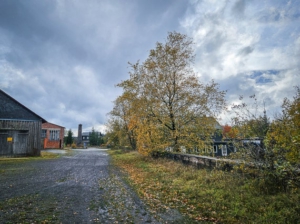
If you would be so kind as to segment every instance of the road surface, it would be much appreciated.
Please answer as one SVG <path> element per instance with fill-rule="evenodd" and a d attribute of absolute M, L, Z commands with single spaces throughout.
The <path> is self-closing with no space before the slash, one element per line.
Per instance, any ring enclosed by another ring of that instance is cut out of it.
<path fill-rule="evenodd" d="M 123 181 L 122 174 L 114 167 L 109 164 L 109 157 L 105 150 L 90 148 L 89 149 L 75 150 L 70 154 L 65 154 L 57 159 L 20 159 L 0 160 L 0 223 L 39 223 L 43 222 L 56 223 L 166 223 L 149 213 L 146 206 L 138 197 L 132 189 Z M 174 217 L 170 217 L 171 221 L 174 223 Z"/>

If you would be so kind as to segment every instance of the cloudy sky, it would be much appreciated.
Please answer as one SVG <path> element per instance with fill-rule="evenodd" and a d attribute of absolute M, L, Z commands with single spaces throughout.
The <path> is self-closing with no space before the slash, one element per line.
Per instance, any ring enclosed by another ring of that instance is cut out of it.
<path fill-rule="evenodd" d="M 144 61 L 147 57 L 150 49 L 154 48 L 156 42 L 164 42 L 169 31 L 177 31 L 188 35 L 194 39 L 196 57 L 194 68 L 202 82 L 206 83 L 213 79 L 227 92 L 228 105 L 237 102 L 240 95 L 248 96 L 256 93 L 259 100 L 265 102 L 267 112 L 271 116 L 279 110 L 284 97 L 291 98 L 295 93 L 293 86 L 300 85 L 300 0 L 178 0 L 72 0 L 0 0 L 0 88 L 49 122 L 73 129 L 76 135 L 78 124 L 82 124 L 84 130 L 90 130 L 92 126 L 97 130 L 102 131 L 107 119 L 107 113 L 112 109 L 113 101 L 122 92 L 114 85 L 128 78 L 128 62 Z M 224 123 L 227 117 L 223 117 Z"/>

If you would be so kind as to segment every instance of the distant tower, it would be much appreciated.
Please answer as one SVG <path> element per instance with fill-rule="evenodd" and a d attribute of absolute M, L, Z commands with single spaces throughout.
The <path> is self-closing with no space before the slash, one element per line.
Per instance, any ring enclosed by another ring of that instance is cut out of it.
<path fill-rule="evenodd" d="M 78 144 L 79 146 L 82 142 L 82 124 L 79 124 L 78 129 L 77 146 Z"/>

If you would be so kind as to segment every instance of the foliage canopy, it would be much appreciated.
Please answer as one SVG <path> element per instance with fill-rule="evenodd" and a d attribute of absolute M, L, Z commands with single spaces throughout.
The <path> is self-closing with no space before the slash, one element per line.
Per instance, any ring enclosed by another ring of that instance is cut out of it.
<path fill-rule="evenodd" d="M 112 128 L 111 132 L 123 132 L 122 136 L 127 138 L 127 142 L 133 149 L 137 149 L 144 154 L 148 154 L 154 151 L 163 150 L 169 147 L 178 152 L 183 146 L 189 148 L 202 147 L 210 140 L 215 128 L 216 118 L 221 112 L 225 105 L 225 91 L 219 90 L 219 86 L 213 80 L 208 84 L 201 83 L 191 67 L 194 60 L 193 43 L 191 39 L 185 35 L 175 32 L 170 32 L 165 43 L 157 43 L 156 48 L 151 50 L 147 59 L 142 63 L 129 64 L 131 69 L 129 79 L 121 82 L 117 86 L 123 88 L 123 94 L 116 99 L 114 109 L 110 112 L 111 118 L 109 126 Z"/>

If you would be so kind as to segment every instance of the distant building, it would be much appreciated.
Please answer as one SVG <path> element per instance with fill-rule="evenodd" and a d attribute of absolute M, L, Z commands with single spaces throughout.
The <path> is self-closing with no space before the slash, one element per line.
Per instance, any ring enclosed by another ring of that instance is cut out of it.
<path fill-rule="evenodd" d="M 0 90 L 0 156 L 12 157 L 19 156 L 36 156 L 40 155 L 41 143 L 41 139 L 42 123 L 46 123 L 46 120 L 41 117 L 29 109 L 7 94 L 4 91 Z"/>
<path fill-rule="evenodd" d="M 92 134 L 92 132 L 83 132 L 82 135 L 82 141 L 83 145 L 87 146 L 90 145 L 90 140 L 91 140 L 90 138 Z M 104 136 L 103 135 L 101 132 L 99 132 L 95 131 L 94 133 L 96 138 L 97 137 L 99 139 Z"/>
<path fill-rule="evenodd" d="M 43 148 L 45 149 L 49 148 L 62 149 L 64 145 L 64 132 L 65 128 L 61 126 L 47 122 L 42 124 L 42 140 Z"/>
<path fill-rule="evenodd" d="M 94 131 L 95 130 L 88 132 L 82 132 L 82 124 L 79 124 L 78 127 L 78 132 L 77 141 L 77 146 L 83 146 L 85 148 L 90 145 L 100 145 L 101 139 L 104 135 L 100 132 Z M 99 140 L 99 144 L 93 144 L 93 141 L 94 143 L 96 138 L 96 141 Z"/>

